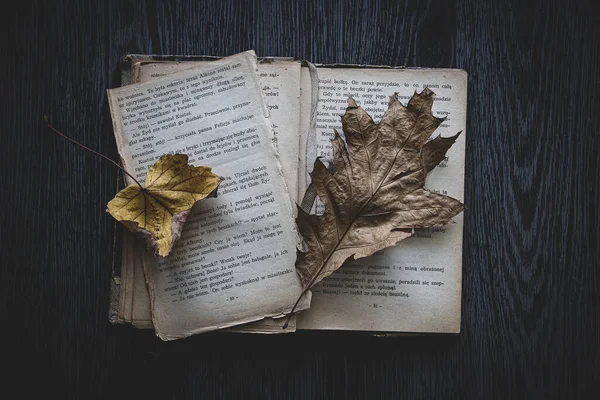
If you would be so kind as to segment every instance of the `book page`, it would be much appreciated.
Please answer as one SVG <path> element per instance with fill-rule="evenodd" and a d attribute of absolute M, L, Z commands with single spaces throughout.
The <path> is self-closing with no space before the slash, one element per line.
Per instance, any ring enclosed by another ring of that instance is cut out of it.
<path fill-rule="evenodd" d="M 160 260 L 152 259 L 152 265 L 144 265 L 150 289 L 153 320 L 157 333 L 162 339 L 169 340 L 262 319 L 267 316 L 277 316 L 288 312 L 301 292 L 300 281 L 294 269 L 296 235 L 289 198 L 272 142 L 273 136 L 267 106 L 262 95 L 256 69 L 256 58 L 253 52 L 247 52 L 149 82 L 109 90 L 109 98 L 119 152 L 127 170 L 143 181 L 146 171 L 161 155 L 169 153 L 186 153 L 194 165 L 209 165 L 222 179 L 218 198 L 202 200 L 186 224 L 181 238 L 170 256 Z M 310 300 L 307 295 L 300 308 L 307 308 Z"/>
<path fill-rule="evenodd" d="M 121 286 L 121 290 L 125 300 L 122 307 L 123 315 L 122 322 L 131 323 L 132 302 L 133 276 L 133 269 L 128 267 L 121 269 L 126 272 L 122 277 Z M 123 254 L 130 260 L 130 258 L 124 250 Z M 132 265 L 129 260 L 127 264 Z"/>
<path fill-rule="evenodd" d="M 131 324 L 135 327 L 141 329 L 153 329 L 150 298 L 144 272 L 144 268 L 143 259 L 152 257 L 151 253 L 141 248 L 141 241 L 130 238 L 130 243 L 134 241 L 133 254 L 137 255 L 131 259 L 129 267 L 134 269 L 134 281 L 133 285 L 134 289 L 131 316 Z M 225 331 L 240 333 L 261 333 L 265 334 L 280 333 L 290 333 L 295 331 L 296 317 L 295 315 L 291 317 L 288 327 L 284 330 L 282 327 L 283 323 L 280 318 L 268 318 L 240 325 L 225 329 Z M 126 232 L 125 236 L 132 236 Z"/>
<path fill-rule="evenodd" d="M 130 252 L 131 244 L 129 238 L 123 237 L 123 250 L 121 256 L 121 268 L 120 295 L 118 314 L 118 323 L 131 322 L 131 292 L 128 285 L 131 283 L 131 277 L 130 273 L 131 269 Z M 129 316 L 125 315 L 129 312 Z"/>
<path fill-rule="evenodd" d="M 274 132 L 274 145 L 280 140 L 291 145 L 282 147 L 295 156 L 288 154 L 280 157 L 284 175 L 290 194 L 295 201 L 297 194 L 296 186 L 298 176 L 297 171 L 298 163 L 293 161 L 297 154 L 297 147 L 295 150 L 293 143 L 298 143 L 298 123 L 292 116 L 299 115 L 300 69 L 301 63 L 288 60 L 270 58 L 258 64 L 258 72 L 271 118 Z M 139 328 L 152 328 L 150 304 L 150 297 L 143 271 L 143 263 L 139 260 L 133 260 L 134 276 L 134 297 L 132 315 L 132 324 Z M 133 74 L 134 83 L 151 81 L 169 74 L 204 65 L 209 61 L 146 61 L 136 63 L 133 67 Z M 282 329 L 282 320 L 270 318 L 226 329 L 229 331 L 244 333 L 287 333 L 295 331 L 295 316 L 293 316 L 285 330 Z M 142 252 L 133 252 L 141 256 Z"/>
<path fill-rule="evenodd" d="M 298 316 L 297 329 L 336 329 L 366 331 L 459 333 L 460 329 L 461 308 L 462 252 L 463 218 L 462 212 L 445 227 L 416 230 L 415 236 L 402 241 L 394 247 L 383 250 L 370 257 L 360 259 L 344 266 L 314 288 L 311 308 Z M 331 160 L 334 128 L 342 133 L 340 116 L 345 112 L 348 94 L 378 122 L 386 109 L 391 95 L 397 92 L 399 100 L 405 105 L 415 91 L 421 92 L 427 85 L 436 95 L 432 110 L 435 116 L 448 118 L 433 135 L 451 136 L 460 131 L 464 131 L 447 154 L 447 159 L 428 174 L 425 188 L 463 200 L 467 81 L 466 72 L 458 70 L 346 68 L 319 68 L 319 97 L 317 127 L 317 155 Z"/>
<path fill-rule="evenodd" d="M 292 200 L 297 201 L 298 185 L 298 157 L 300 141 L 299 133 L 300 115 L 300 92 L 301 64 L 297 62 L 260 62 L 257 73 L 262 83 L 262 87 L 271 118 L 274 136 L 273 140 L 275 146 L 278 151 L 289 193 Z"/>
<path fill-rule="evenodd" d="M 152 254 L 144 249 L 143 242 L 134 237 L 130 237 L 129 241 L 130 245 L 129 251 L 134 255 L 130 259 L 130 263 L 129 268 L 134 269 L 133 284 L 133 301 L 131 315 L 131 321 L 132 325 L 138 328 L 153 328 L 150 297 L 143 267 L 143 257 L 152 257 Z M 125 232 L 124 236 L 133 236 L 130 232 Z"/>
<path fill-rule="evenodd" d="M 298 156 L 300 143 L 298 129 L 300 122 L 300 84 L 301 66 L 299 62 L 268 59 L 258 64 L 258 73 L 273 128 L 273 143 L 278 152 L 286 184 L 292 200 L 297 201 L 298 185 Z M 133 75 L 136 82 L 145 82 L 177 72 L 205 65 L 215 61 L 163 61 L 159 62 L 147 62 L 139 63 L 135 66 Z M 286 145 L 278 146 L 280 142 Z"/>
<path fill-rule="evenodd" d="M 299 127 L 300 143 L 297 156 L 298 172 L 298 184 L 297 203 L 301 204 L 308 185 L 310 182 L 310 178 L 309 174 L 310 170 L 307 166 L 307 161 L 311 159 L 313 163 L 316 155 L 316 146 L 314 142 L 316 137 L 316 126 L 318 95 L 318 76 L 317 71 L 314 65 L 307 63 L 307 66 L 302 67 L 300 83 L 300 122 Z"/>

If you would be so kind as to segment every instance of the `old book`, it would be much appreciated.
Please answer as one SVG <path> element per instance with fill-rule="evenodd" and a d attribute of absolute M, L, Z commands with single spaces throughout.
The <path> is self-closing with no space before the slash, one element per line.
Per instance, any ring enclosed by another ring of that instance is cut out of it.
<path fill-rule="evenodd" d="M 292 201 L 301 202 L 309 180 L 308 173 L 316 156 L 330 159 L 333 129 L 341 130 L 340 116 L 346 108 L 348 95 L 352 95 L 356 101 L 378 121 L 387 106 L 389 96 L 395 93 L 405 104 L 415 91 L 428 87 L 437 94 L 433 109 L 435 115 L 448 117 L 435 134 L 447 136 L 463 131 L 461 137 L 448 153 L 446 160 L 428 176 L 426 185 L 428 189 L 463 199 L 467 75 L 464 71 L 447 69 L 414 69 L 373 66 L 323 65 L 312 66 L 291 60 L 267 58 L 258 63 L 258 74 L 271 124 L 271 140 L 279 156 L 288 194 Z M 417 230 L 414 236 L 376 254 L 344 266 L 313 289 L 310 309 L 300 312 L 295 325 L 297 329 L 318 330 L 345 330 L 387 333 L 458 333 L 460 329 L 461 284 L 462 276 L 462 214 L 458 214 L 449 225 L 441 228 Z M 150 266 L 154 261 L 139 243 L 125 235 L 120 276 L 120 288 L 114 321 L 127 322 L 142 328 L 158 327 L 156 321 L 157 298 L 152 299 L 152 283 L 148 288 L 149 274 L 157 266 Z M 145 56 L 128 56 L 124 71 L 125 81 L 156 86 L 203 74 L 227 61 L 200 57 Z M 234 325 L 240 331 L 270 333 L 282 332 L 280 319 L 252 317 L 258 322 L 240 325 L 244 320 L 233 320 L 227 311 L 226 323 L 209 325 L 208 330 Z M 210 150 L 199 151 L 203 143 L 209 143 L 204 135 L 184 135 L 178 145 L 196 164 L 211 163 L 210 157 L 199 160 L 198 154 L 210 154 Z M 212 214 L 199 212 L 205 220 L 195 220 L 185 232 L 178 251 L 187 256 L 193 247 L 195 232 L 210 230 Z M 220 86 L 232 85 L 231 78 L 217 75 L 218 79 L 206 80 L 205 86 L 197 85 L 194 93 L 187 92 L 183 98 L 196 103 L 211 96 L 193 97 L 218 89 L 218 84 L 227 81 Z M 276 261 L 283 271 L 293 270 L 295 245 L 285 246 L 289 259 Z M 245 287 L 222 289 L 232 298 L 245 296 Z M 235 99 L 226 96 L 220 103 L 223 108 L 236 106 Z M 231 194 L 226 190 L 241 184 L 235 179 L 230 179 L 231 186 L 224 182 L 224 196 Z M 244 228 L 230 228 L 232 236 L 252 232 Z M 254 219 L 272 213 L 256 210 Z M 226 129 L 213 141 L 226 136 L 233 130 Z M 213 242 L 209 232 L 204 234 L 204 243 Z M 148 134 L 156 144 L 162 136 Z M 169 151 L 159 144 L 160 154 Z M 248 235 L 254 238 L 260 237 L 263 233 Z M 173 271 L 186 268 L 178 264 Z M 231 305 L 226 303 L 220 309 L 225 310 Z M 161 334 L 164 339 L 178 338 Z M 278 298 L 273 301 L 279 304 L 283 301 Z M 202 269 L 203 261 L 196 261 Z M 207 124 L 199 124 L 200 130 Z M 190 282 L 186 277 L 181 282 Z"/>

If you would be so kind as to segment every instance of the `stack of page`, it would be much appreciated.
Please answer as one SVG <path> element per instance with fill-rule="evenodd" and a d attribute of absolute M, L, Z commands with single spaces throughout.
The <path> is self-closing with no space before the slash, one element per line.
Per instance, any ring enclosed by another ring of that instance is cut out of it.
<path fill-rule="evenodd" d="M 217 197 L 198 202 L 170 256 L 156 259 L 139 238 L 124 232 L 121 265 L 114 271 L 111 321 L 152 329 L 165 341 L 219 329 L 256 333 L 283 333 L 298 330 L 343 330 L 385 333 L 456 333 L 460 332 L 463 216 L 459 213 L 446 227 L 415 230 L 415 234 L 397 245 L 343 266 L 303 296 L 286 330 L 281 327 L 303 290 L 294 266 L 299 238 L 295 225 L 296 205 L 301 203 L 310 182 L 309 173 L 316 157 L 331 159 L 334 128 L 341 132 L 341 118 L 351 97 L 378 122 L 394 94 L 405 105 L 413 94 L 429 87 L 435 94 L 433 115 L 447 118 L 434 135 L 449 136 L 464 131 L 442 162 L 427 176 L 426 189 L 463 200 L 467 78 L 465 71 L 448 69 L 413 69 L 376 66 L 318 65 L 281 58 L 258 59 L 252 50 L 225 58 L 136 55 L 125 57 L 122 86 L 108 91 L 117 145 L 125 169 L 143 183 L 147 170 L 164 154 L 187 154 L 190 164 L 208 166 L 222 178 Z M 321 206 L 318 201 L 312 209 L 318 213 Z"/>

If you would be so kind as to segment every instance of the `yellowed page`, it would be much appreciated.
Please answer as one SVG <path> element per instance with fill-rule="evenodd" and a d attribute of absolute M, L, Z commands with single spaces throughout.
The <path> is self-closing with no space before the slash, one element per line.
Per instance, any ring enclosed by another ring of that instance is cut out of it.
<path fill-rule="evenodd" d="M 123 321 L 129 323 L 131 322 L 132 311 L 133 297 L 134 268 L 129 267 L 125 267 L 125 280 L 123 285 L 121 286 L 124 290 L 124 301 L 125 299 L 123 310 Z M 130 264 L 134 256 L 131 251 L 125 251 L 124 256 L 128 262 L 123 264 L 125 265 Z"/>
<path fill-rule="evenodd" d="M 131 318 L 131 322 L 134 327 L 142 329 L 153 329 L 150 298 L 144 272 L 142 257 L 152 257 L 151 253 L 139 248 L 134 253 L 139 256 L 132 259 L 129 266 L 135 269 L 134 278 L 134 285 L 133 302 Z M 282 333 L 290 333 L 295 331 L 296 320 L 296 316 L 293 315 L 288 326 L 285 330 L 281 328 L 283 324 L 281 318 L 267 318 L 246 324 L 239 325 L 224 330 L 238 333 L 261 333 L 265 334 Z"/>
<path fill-rule="evenodd" d="M 131 282 L 129 274 L 129 270 L 131 264 L 129 256 L 130 248 L 130 241 L 128 237 L 124 236 L 123 241 L 123 248 L 121 256 L 121 268 L 120 291 L 119 296 L 120 294 L 118 313 L 118 322 L 121 323 L 130 322 L 130 315 L 129 320 L 125 317 L 128 309 L 130 313 L 131 308 L 128 296 L 128 286 Z"/>
<path fill-rule="evenodd" d="M 296 200 L 297 193 L 298 163 L 296 159 L 298 152 L 299 142 L 298 138 L 300 83 L 300 63 L 287 60 L 270 59 L 258 64 L 258 71 L 262 86 L 271 118 L 274 132 L 274 143 L 277 149 L 286 153 L 279 153 L 285 179 L 291 196 Z M 140 328 L 152 327 L 150 304 L 150 297 L 143 272 L 143 265 L 140 252 L 133 252 L 140 255 L 140 260 L 133 261 L 135 288 L 132 316 L 133 325 Z M 204 65 L 209 61 L 154 61 L 150 62 L 138 62 L 133 69 L 134 83 L 151 81 L 169 74 Z M 246 333 L 289 333 L 295 331 L 295 315 L 285 330 L 281 329 L 283 322 L 279 319 L 266 318 L 262 320 L 230 328 L 227 331 Z M 277 148 L 277 141 L 293 144 Z"/>
<path fill-rule="evenodd" d="M 312 168 L 307 166 L 307 160 L 313 159 L 316 151 L 313 141 L 308 138 L 314 136 L 314 126 L 311 126 L 311 119 L 313 116 L 313 108 L 316 104 L 317 96 L 313 96 L 313 92 L 318 90 L 316 73 L 311 78 L 310 68 L 303 66 L 301 71 L 300 88 L 300 105 L 299 144 L 298 153 L 296 158 L 298 166 L 298 188 L 297 201 L 300 205 L 310 180 L 309 173 Z M 314 72 L 314 66 L 310 66 Z"/>
<path fill-rule="evenodd" d="M 300 86 L 301 64 L 295 61 L 271 60 L 258 63 L 258 73 L 272 125 L 273 143 L 277 150 L 286 184 L 292 200 L 297 201 L 298 185 L 298 171 L 299 135 L 298 129 L 300 116 Z M 165 61 L 138 63 L 134 69 L 134 76 L 135 82 L 147 82 L 174 73 L 193 68 L 204 66 L 214 61 L 181 61 L 177 62 Z M 278 146 L 280 142 L 286 145 Z"/>
<path fill-rule="evenodd" d="M 253 53 L 248 52 L 211 63 L 204 67 L 180 72 L 151 82 L 131 85 L 108 91 L 119 151 L 127 169 L 142 180 L 148 167 L 164 152 L 184 152 L 191 155 L 190 161 L 197 164 L 208 164 L 224 178 L 218 199 L 203 200 L 190 219 L 172 256 L 152 266 L 145 265 L 150 288 L 153 320 L 158 335 L 166 340 L 240 324 L 288 312 L 301 292 L 299 280 L 293 268 L 296 236 L 289 199 L 271 140 L 272 134 L 267 108 L 256 72 L 256 59 Z M 300 308 L 307 308 L 309 299 L 305 299 Z"/>
<path fill-rule="evenodd" d="M 461 212 L 449 225 L 438 229 L 417 230 L 417 235 L 373 256 L 361 259 L 345 266 L 314 288 L 311 309 L 299 314 L 297 329 L 323 329 L 369 331 L 456 333 L 460 332 L 463 216 Z M 434 134 L 448 136 L 464 131 L 448 153 L 448 157 L 427 176 L 426 188 L 463 200 L 467 81 L 467 74 L 462 70 L 416 69 L 319 68 L 319 98 L 317 126 L 317 154 L 327 159 L 331 159 L 331 143 L 334 127 L 342 133 L 340 117 L 345 111 L 348 95 L 352 95 L 359 105 L 372 115 L 375 122 L 379 121 L 388 104 L 389 96 L 397 92 L 401 103 L 406 104 L 413 93 L 429 86 L 436 94 L 433 109 L 434 116 L 449 117 Z"/>
<path fill-rule="evenodd" d="M 152 319 L 150 298 L 148 288 L 145 277 L 144 270 L 143 257 L 152 257 L 151 253 L 143 247 L 142 241 L 138 238 L 132 238 L 130 250 L 132 254 L 130 258 L 130 266 L 134 271 L 133 296 L 133 300 L 131 316 L 131 321 L 132 325 L 138 328 L 153 328 Z M 127 232 L 126 235 L 133 235 Z"/>

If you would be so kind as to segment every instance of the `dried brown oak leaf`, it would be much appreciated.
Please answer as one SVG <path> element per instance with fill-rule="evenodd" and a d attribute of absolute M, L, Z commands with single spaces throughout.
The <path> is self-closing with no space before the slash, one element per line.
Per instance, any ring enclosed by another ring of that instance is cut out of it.
<path fill-rule="evenodd" d="M 130 231 L 142 234 L 151 248 L 160 256 L 166 257 L 171 251 L 175 242 L 180 236 L 185 222 L 192 208 L 196 202 L 215 194 L 219 184 L 219 177 L 211 172 L 210 168 L 201 166 L 197 167 L 188 164 L 188 156 L 181 154 L 162 156 L 148 171 L 146 177 L 145 188 L 138 184 L 131 185 L 122 190 L 109 202 L 107 211 L 116 219 L 125 225 Z"/>
<path fill-rule="evenodd" d="M 378 125 L 351 97 L 345 113 L 341 118 L 346 145 L 336 130 L 333 141 L 333 173 L 317 158 L 311 177 L 318 196 L 325 206 L 324 215 L 312 215 L 299 208 L 296 222 L 308 251 L 298 250 L 296 265 L 305 292 L 317 283 L 342 266 L 345 262 L 367 256 L 412 235 L 402 229 L 441 226 L 463 210 L 463 204 L 454 198 L 430 192 L 424 189 L 426 174 L 441 161 L 460 133 L 450 138 L 437 138 L 428 142 L 432 134 L 444 119 L 434 117 L 431 110 L 435 94 L 427 88 L 419 94 L 415 92 L 405 108 L 395 96 L 391 96 L 388 108 Z"/>

